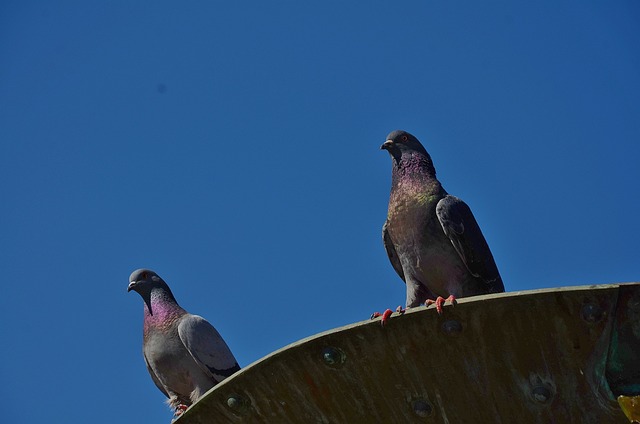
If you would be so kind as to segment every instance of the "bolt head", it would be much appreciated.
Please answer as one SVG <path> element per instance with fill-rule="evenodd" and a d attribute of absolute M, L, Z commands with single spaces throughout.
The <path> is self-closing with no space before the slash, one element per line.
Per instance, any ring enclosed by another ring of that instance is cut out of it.
<path fill-rule="evenodd" d="M 536 402 L 541 403 L 545 403 L 549 402 L 552 396 L 551 390 L 548 387 L 544 386 L 537 386 L 533 388 L 531 393 L 532 397 Z"/>
<path fill-rule="evenodd" d="M 245 414 L 249 411 L 250 401 L 236 394 L 231 394 L 227 399 L 227 405 L 230 410 L 236 414 L 241 415 Z"/>
<path fill-rule="evenodd" d="M 417 399 L 412 402 L 412 408 L 415 414 L 420 417 L 427 417 L 431 415 L 433 411 L 433 409 L 429 402 L 423 399 Z"/>
<path fill-rule="evenodd" d="M 346 355 L 341 349 L 329 346 L 322 350 L 322 359 L 325 364 L 331 367 L 340 367 L 346 360 Z"/>
<path fill-rule="evenodd" d="M 227 405 L 232 409 L 238 409 L 242 404 L 242 400 L 236 397 L 232 397 L 234 396 L 227 398 Z"/>

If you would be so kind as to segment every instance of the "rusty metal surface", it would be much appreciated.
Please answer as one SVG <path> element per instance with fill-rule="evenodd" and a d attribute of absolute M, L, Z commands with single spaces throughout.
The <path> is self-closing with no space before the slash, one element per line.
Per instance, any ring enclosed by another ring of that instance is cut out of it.
<path fill-rule="evenodd" d="M 605 379 L 610 339 L 616 316 L 616 305 L 621 286 L 637 290 L 640 284 L 617 285 L 613 284 L 506 293 L 461 299 L 456 307 L 446 306 L 443 316 L 438 316 L 434 308 L 416 308 L 399 317 L 392 317 L 384 329 L 378 320 L 365 321 L 319 334 L 288 346 L 254 363 L 212 389 L 178 420 L 177 424 L 239 423 L 504 423 L 629 423 Z"/>
<path fill-rule="evenodd" d="M 640 396 L 634 396 L 630 397 L 622 395 L 618 396 L 618 403 L 620 404 L 621 408 L 631 423 L 636 424 L 640 423 Z"/>

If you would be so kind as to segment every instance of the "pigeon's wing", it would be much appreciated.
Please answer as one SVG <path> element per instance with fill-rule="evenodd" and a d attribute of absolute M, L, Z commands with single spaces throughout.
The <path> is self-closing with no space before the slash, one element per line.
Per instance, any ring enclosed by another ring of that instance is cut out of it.
<path fill-rule="evenodd" d="M 402 280 L 406 282 L 402 266 L 388 231 L 388 219 L 384 224 L 382 229 L 383 243 L 384 247 L 386 251 L 390 261 L 393 267 Z"/>
<path fill-rule="evenodd" d="M 145 362 L 146 367 L 153 381 L 160 391 L 164 394 L 169 398 L 170 397 L 166 390 L 157 377 L 155 373 L 151 367 L 150 366 L 146 356 L 143 351 L 143 354 Z"/>
<path fill-rule="evenodd" d="M 196 362 L 203 370 L 206 373 L 212 376 L 215 380 L 219 382 L 239 370 L 240 368 L 229 348 L 215 328 L 210 323 L 200 316 L 187 314 L 181 320 L 178 326 L 178 333 L 181 340 Z"/>
<path fill-rule="evenodd" d="M 501 292 L 505 290 L 492 254 L 476 220 L 467 204 L 455 196 L 448 195 L 439 201 L 436 207 L 436 213 L 444 232 L 450 240 L 456 251 L 471 274 L 485 281 L 489 287 L 490 292 Z"/>

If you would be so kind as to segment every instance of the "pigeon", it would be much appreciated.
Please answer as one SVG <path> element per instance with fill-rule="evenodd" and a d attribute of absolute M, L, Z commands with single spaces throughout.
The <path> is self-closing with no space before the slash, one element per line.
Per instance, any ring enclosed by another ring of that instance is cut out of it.
<path fill-rule="evenodd" d="M 436 177 L 436 173 L 431 157 L 417 138 L 405 131 L 398 130 L 390 133 L 380 148 L 388 151 L 392 160 L 392 183 L 387 218 L 382 229 L 383 243 L 392 266 L 406 285 L 406 307 L 410 308 L 425 304 L 429 305 L 435 303 L 438 314 L 442 314 L 442 306 L 447 300 L 455 305 L 456 298 L 492 293 L 504 292 L 504 286 L 490 249 L 469 207 L 460 199 L 447 193 Z M 383 323 L 392 313 L 388 309 L 383 315 Z M 375 312 L 372 318 L 381 314 Z M 397 311 L 404 312 L 400 306 Z"/>
<path fill-rule="evenodd" d="M 138 269 L 132 273 L 129 279 L 128 291 L 137 291 L 144 301 L 143 354 L 147 369 L 154 383 L 168 398 L 167 402 L 177 416 L 181 415 L 187 408 L 211 388 L 240 369 L 238 364 L 229 348 L 218 332 L 210 323 L 200 316 L 191 314 L 179 306 L 169 287 L 162 278 L 149 269 Z"/>

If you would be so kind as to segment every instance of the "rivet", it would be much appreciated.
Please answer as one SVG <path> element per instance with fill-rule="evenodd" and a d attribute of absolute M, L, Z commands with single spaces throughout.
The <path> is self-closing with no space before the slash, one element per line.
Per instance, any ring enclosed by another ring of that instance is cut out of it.
<path fill-rule="evenodd" d="M 331 367 L 340 367 L 344 363 L 346 359 L 346 355 L 341 349 L 333 347 L 327 347 L 322 350 L 322 358 L 325 364 Z"/>
<path fill-rule="evenodd" d="M 414 413 L 420 417 L 429 417 L 432 413 L 433 409 L 430 403 L 423 399 L 417 399 L 412 402 L 412 406 Z"/>
<path fill-rule="evenodd" d="M 450 335 L 456 335 L 460 333 L 461 333 L 463 328 L 461 323 L 459 321 L 455 320 L 446 320 L 448 321 L 444 321 L 441 325 L 441 328 L 444 333 Z"/>
<path fill-rule="evenodd" d="M 542 386 L 537 386 L 532 389 L 531 394 L 534 400 L 540 403 L 547 403 L 550 399 L 552 394 L 549 388 L 541 385 Z"/>
<path fill-rule="evenodd" d="M 581 315 L 584 320 L 589 323 L 595 323 L 600 321 L 604 317 L 604 312 L 600 305 L 595 303 L 588 303 L 583 305 L 581 312 Z"/>
<path fill-rule="evenodd" d="M 227 405 L 233 412 L 241 414 L 247 412 L 250 402 L 242 397 L 234 394 L 235 395 L 230 395 L 227 399 Z"/>

